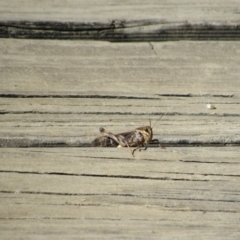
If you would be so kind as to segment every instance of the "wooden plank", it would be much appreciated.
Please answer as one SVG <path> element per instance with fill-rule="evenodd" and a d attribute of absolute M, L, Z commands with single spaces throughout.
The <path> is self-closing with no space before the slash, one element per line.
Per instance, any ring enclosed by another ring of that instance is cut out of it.
<path fill-rule="evenodd" d="M 0 89 L 0 95 L 21 96 L 64 96 L 68 97 L 91 96 L 155 97 L 159 95 L 181 96 L 185 95 L 196 96 L 239 96 L 240 82 L 236 80 L 240 74 L 238 49 L 239 49 L 239 42 L 196 42 L 140 43 L 113 44 L 100 42 L 72 41 L 54 41 L 12 40 L 0 39 L 0 58 L 1 64 Z"/>
<path fill-rule="evenodd" d="M 117 44 L 86 42 L 11 40 L 0 39 L 0 58 L 1 64 L 0 87 L 0 146 L 14 148 L 0 148 L 1 163 L 0 170 L 0 230 L 2 238 L 11 239 L 18 233 L 19 238 L 30 239 L 45 236 L 52 239 L 67 238 L 101 238 L 122 239 L 136 238 L 193 239 L 200 236 L 204 239 L 239 239 L 239 231 L 239 109 L 239 58 L 236 53 L 239 47 L 237 42 L 194 42 Z M 113 132 L 121 132 L 148 124 L 150 117 L 154 123 L 162 113 L 167 113 L 154 128 L 154 134 L 167 148 L 163 150 L 154 146 L 144 151 L 136 153 L 134 159 L 127 148 L 86 148 L 95 137 L 100 136 L 98 127 L 102 126 Z M 205 107 L 208 102 L 217 106 L 216 110 L 209 110 Z M 60 146 L 56 148 L 18 148 L 16 147 L 33 147 Z M 83 146 L 71 149 L 69 146 Z M 222 147 L 203 147 L 215 145 Z M 169 147 L 173 145 L 185 148 Z M 192 145 L 201 147 L 187 147 Z"/>
<path fill-rule="evenodd" d="M 228 239 L 234 240 L 239 238 L 239 230 L 234 228 L 236 220 L 233 216 L 229 217 L 228 213 L 223 215 L 227 221 L 220 227 L 216 227 L 214 223 L 221 219 L 220 214 L 215 214 L 211 213 L 206 215 L 203 213 L 195 213 L 186 215 L 186 219 L 189 223 L 188 228 L 184 228 L 179 222 L 180 217 L 175 213 L 169 215 L 169 211 L 167 214 L 156 212 L 160 214 L 157 220 L 144 220 L 146 219 L 137 220 L 131 219 L 124 221 L 116 219 L 94 219 L 90 218 L 85 220 L 77 219 L 71 220 L 67 219 L 63 221 L 62 219 L 48 219 L 12 220 L 11 225 L 15 230 L 15 234 L 11 229 L 8 221 L 2 221 L 2 232 L 7 239 L 13 239 L 17 233 L 27 239 L 46 237 L 50 235 L 52 239 L 75 239 L 81 237 L 81 238 L 116 239 L 125 239 L 133 237 L 133 236 L 139 239 L 149 238 L 147 239 L 157 239 L 161 238 L 168 239 L 193 239 L 200 236 L 206 239 L 219 239 L 223 240 Z M 205 223 L 201 223 L 195 219 L 202 219 Z M 75 210 L 79 212 L 79 208 Z"/>
<path fill-rule="evenodd" d="M 88 146 L 95 137 L 99 136 L 98 129 L 101 125 L 116 133 L 134 129 L 139 126 L 148 125 L 149 119 L 156 120 L 162 113 L 168 113 L 154 131 L 155 136 L 167 145 L 182 144 L 204 145 L 221 144 L 239 144 L 239 124 L 237 120 L 239 116 L 239 82 L 235 78 L 240 74 L 238 65 L 239 57 L 235 53 L 239 46 L 238 42 L 217 42 L 211 43 L 189 42 L 167 43 L 111 44 L 99 42 L 66 42 L 1 40 L 2 47 L 1 60 L 2 71 L 0 85 L 1 92 L 0 105 L 0 123 L 1 127 L 0 134 L 1 146 L 21 147 L 40 146 Z M 205 105 L 209 102 L 217 106 L 217 110 L 208 110 Z"/>
<path fill-rule="evenodd" d="M 109 114 L 107 115 L 98 115 L 98 120 L 92 120 L 94 114 L 65 114 L 8 114 L 4 115 L 0 115 L 0 145 L 3 147 L 33 147 L 73 146 L 77 147 L 86 146 L 90 146 L 92 141 L 97 137 L 101 135 L 99 131 L 99 127 L 104 127 L 108 130 L 114 133 L 118 133 L 127 131 L 131 131 L 140 126 L 149 125 L 149 118 L 151 118 L 153 123 L 157 120 L 158 116 L 149 115 L 145 116 Z M 171 146 L 180 145 L 184 146 L 189 145 L 219 145 L 221 146 L 230 144 L 239 145 L 240 139 L 239 124 L 238 117 L 221 117 L 212 115 L 204 116 L 181 116 L 171 115 L 169 116 L 164 116 L 154 129 L 154 138 L 158 138 L 166 147 Z"/>
<path fill-rule="evenodd" d="M 67 39 L 87 39 L 115 41 L 156 41 L 179 40 L 239 40 L 239 23 L 238 12 L 239 6 L 238 1 L 232 0 L 227 2 L 223 0 L 218 0 L 217 4 L 200 0 L 197 3 L 186 0 L 170 1 L 171 2 L 150 0 L 146 3 L 144 0 L 119 2 L 112 4 L 112 2 L 106 0 L 89 2 L 85 0 L 78 1 L 74 0 L 69 3 L 66 1 L 50 1 L 44 0 L 36 6 L 31 0 L 26 0 L 20 3 L 15 0 L 8 2 L 0 2 L 0 9 L 2 9 L 0 19 L 0 37 L 9 38 Z"/>
<path fill-rule="evenodd" d="M 80 234 L 82 238 L 89 237 L 110 238 L 114 237 L 121 239 L 127 236 L 135 236 L 159 238 L 166 235 L 168 239 L 173 239 L 178 233 L 178 238 L 191 238 L 196 234 L 201 234 L 202 238 L 225 239 L 237 239 L 239 235 L 239 173 L 238 148 L 228 147 L 223 148 L 170 148 L 165 151 L 155 149 L 137 154 L 134 160 L 125 149 L 114 149 L 104 148 L 98 149 L 98 156 L 88 148 L 59 148 L 11 149 L 1 148 L 0 196 L 1 202 L 0 208 L 1 216 L 1 233 L 9 239 L 12 235 L 12 229 L 15 228 L 19 235 L 28 237 L 49 234 L 55 239 L 63 236 L 73 238 Z"/>
<path fill-rule="evenodd" d="M 1 98 L 1 114 L 23 114 L 27 113 L 46 114 L 102 114 L 147 115 L 151 115 L 165 113 L 169 113 L 169 115 L 173 115 L 210 116 L 212 115 L 217 116 L 238 116 L 239 112 L 239 106 L 240 96 L 218 97 L 211 96 L 193 97 L 184 96 L 180 97 L 157 96 L 153 99 L 136 98 L 126 97 L 126 99 L 117 98 L 105 98 L 100 96 L 96 98 L 87 97 L 71 98 L 66 97 L 62 98 L 54 98 L 46 97 L 42 98 L 38 97 L 24 98 L 16 98 L 6 97 Z M 211 110 L 206 107 L 209 102 L 217 108 L 215 110 Z"/>
<path fill-rule="evenodd" d="M 240 128 L 238 119 L 239 115 L 239 97 L 233 97 L 228 98 L 218 97 L 159 97 L 159 100 L 151 99 L 115 99 L 93 98 L 1 98 L 0 133 L 0 145 L 3 147 L 22 147 L 45 146 L 90 146 L 94 138 L 100 136 L 99 127 L 104 127 L 112 132 L 117 133 L 133 130 L 140 126 L 149 125 L 149 118 L 154 124 L 161 114 L 166 114 L 154 128 L 154 136 L 167 146 L 179 144 L 206 145 L 216 145 L 235 144 L 239 145 L 240 139 Z M 206 99 L 218 108 L 214 110 L 210 110 L 206 108 Z"/>
<path fill-rule="evenodd" d="M 63 172 L 70 175 L 102 175 L 104 170 L 106 175 L 133 176 L 133 175 L 151 178 L 160 178 L 165 172 L 174 178 L 179 174 L 179 179 L 181 179 L 182 172 L 186 172 L 185 180 L 191 179 L 206 180 L 220 180 L 220 177 L 238 177 L 238 153 L 239 147 L 234 147 L 188 148 L 170 147 L 165 150 L 156 148 L 141 152 L 136 152 L 136 158 L 132 157 L 128 149 L 110 148 L 48 148 L 34 148 L 28 149 L 4 148 L 0 148 L 2 159 L 2 164 L 1 169 L 6 171 L 15 172 L 30 172 L 42 174 L 57 173 L 61 174 Z M 148 167 L 148 171 L 145 167 L 146 160 L 152 163 Z M 75 162 L 77 165 L 73 168 L 69 169 L 67 165 L 74 166 Z M 16 161 L 17 158 L 25 160 Z M 121 168 L 121 173 L 118 172 Z M 34 157 L 34 163 L 32 160 Z M 104 161 L 101 160 L 103 157 Z M 60 169 L 65 169 L 64 171 Z M 66 161 L 67 156 L 68 160 Z"/>
<path fill-rule="evenodd" d="M 196 23 L 189 23 L 189 21 L 177 21 L 177 20 L 169 22 L 165 20 L 150 20 L 148 19 L 135 21 L 129 20 L 115 20 L 113 19 L 107 22 L 92 22 L 88 23 L 82 22 L 71 22 L 41 21 L 0 21 L 0 37 L 3 38 L 38 39 L 69 39 L 74 40 L 78 39 L 85 40 L 98 40 L 116 42 L 135 42 L 158 41 L 201 40 L 226 40 L 239 40 L 240 38 L 239 22 L 228 22 L 224 21 L 212 22 L 208 22 L 204 21 Z"/>
<path fill-rule="evenodd" d="M 26 0 L 20 3 L 16 0 L 10 0 L 8 3 L 3 1 L 0 4 L 0 8 L 2 9 L 1 20 L 40 20 L 69 22 L 82 20 L 84 22 L 105 21 L 109 21 L 109 19 L 131 19 L 136 20 L 149 19 L 153 20 L 158 19 L 173 21 L 179 20 L 192 22 L 205 21 L 234 21 L 238 20 L 237 12 L 239 8 L 238 1 L 231 0 L 227 2 L 223 0 L 220 0 L 216 3 L 200 0 L 196 2 L 185 0 L 171 1 L 167 2 L 162 0 L 159 1 L 151 0 L 147 2 L 142 0 L 133 1 L 129 0 L 124 2 L 119 1 L 113 4 L 111 1 L 105 0 L 100 1 L 94 0 L 90 2 L 86 0 L 72 0 L 71 2 L 63 1 L 51 1 L 44 0 L 40 3 L 36 4 L 29 0 Z"/>

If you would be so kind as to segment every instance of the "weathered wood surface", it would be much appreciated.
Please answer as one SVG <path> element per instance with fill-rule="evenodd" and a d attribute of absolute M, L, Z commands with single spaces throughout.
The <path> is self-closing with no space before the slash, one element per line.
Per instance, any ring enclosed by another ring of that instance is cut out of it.
<path fill-rule="evenodd" d="M 118 97 L 157 98 L 162 96 L 183 97 L 194 96 L 202 97 L 204 103 L 208 102 L 211 97 L 222 97 L 223 101 L 232 97 L 240 97 L 240 83 L 239 79 L 240 71 L 239 65 L 240 59 L 238 52 L 240 48 L 240 42 L 231 41 L 223 42 L 194 42 L 188 41 L 155 43 L 116 43 L 85 41 L 18 40 L 10 39 L 0 39 L 0 69 L 1 73 L 0 90 L 1 97 L 7 94 L 11 97 L 38 97 L 56 97 L 92 97 Z"/>
<path fill-rule="evenodd" d="M 0 39 L 0 146 L 0 225 L 1 239 L 32 239 L 44 237 L 54 239 L 94 238 L 101 239 L 160 239 L 239 239 L 240 235 L 239 181 L 240 163 L 239 158 L 240 144 L 239 116 L 240 62 L 238 42 L 191 42 L 122 44 L 102 42 L 50 41 Z M 91 141 L 99 135 L 100 126 L 117 133 L 135 128 L 149 123 L 149 117 L 154 123 L 162 113 L 167 113 L 154 128 L 154 134 L 167 148 L 149 147 L 147 151 L 137 152 L 135 158 L 131 156 L 129 150 L 124 148 L 89 148 Z M 207 103 L 215 104 L 216 110 L 210 110 L 205 107 Z"/>
<path fill-rule="evenodd" d="M 89 0 L 55 1 L 44 0 L 38 3 L 29 0 L 25 0 L 20 2 L 16 0 L 0 1 L 0 7 L 1 11 L 0 18 L 0 37 L 11 38 L 28 38 L 51 39 L 88 39 L 114 41 L 155 41 L 178 40 L 240 40 L 240 20 L 239 18 L 240 6 L 237 0 L 210 2 L 204 0 L 194 1 L 185 0 L 175 1 L 151 0 L 147 2 L 142 0 L 132 1 L 120 1 L 114 2 L 107 0 L 100 1 L 96 0 L 88 1 Z"/>
<path fill-rule="evenodd" d="M 239 118 L 240 114 L 239 101 L 240 82 L 238 78 L 240 71 L 239 65 L 240 59 L 236 52 L 240 46 L 238 42 L 199 42 L 121 44 L 115 44 L 95 42 L 35 41 L 2 40 L 0 93 L 1 99 L 0 111 L 1 115 L 0 144 L 5 147 L 12 146 L 24 147 L 31 146 L 89 146 L 93 138 L 99 134 L 98 130 L 101 125 L 113 132 L 123 132 L 144 125 L 148 125 L 150 117 L 154 122 L 162 113 L 166 114 L 154 131 L 155 135 L 165 143 L 170 145 L 179 144 L 240 144 Z M 215 104 L 217 110 L 211 110 L 206 108 L 207 103 Z"/>
<path fill-rule="evenodd" d="M 130 42 L 161 41 L 192 40 L 240 40 L 240 22 L 229 22 L 221 21 L 217 23 L 211 22 L 188 23 L 187 21 L 174 22 L 167 22 L 164 20 L 145 20 L 136 21 L 116 20 L 118 21 L 113 20 L 106 23 L 104 22 L 90 23 L 76 22 L 64 23 L 44 21 L 0 21 L 0 38 L 43 39 L 70 39 L 93 40 L 103 40 L 113 42 Z"/>
<path fill-rule="evenodd" d="M 137 20 L 150 19 L 165 19 L 171 21 L 177 20 L 187 21 L 185 20 L 198 22 L 201 21 L 211 21 L 215 22 L 220 21 L 235 21 L 239 20 L 238 15 L 240 8 L 238 0 L 230 0 L 227 2 L 223 0 L 219 0 L 216 2 L 212 2 L 201 0 L 194 2 L 187 0 L 173 0 L 169 1 L 159 0 L 149 0 L 148 2 L 141 0 L 116 1 L 104 0 L 101 1 L 95 0 L 88 1 L 88 0 L 57 1 L 53 1 L 43 0 L 37 3 L 30 0 L 25 0 L 20 2 L 17 0 L 9 0 L 8 2 L 4 1 L 0 2 L 1 13 L 0 18 L 2 20 L 43 20 L 54 21 L 59 20 L 63 22 L 66 22 L 75 20 L 88 22 L 105 21 L 112 19 L 132 19 Z"/>
<path fill-rule="evenodd" d="M 9 239 L 17 235 L 26 238 L 49 236 L 53 238 L 85 238 L 89 237 L 110 239 L 137 238 L 194 239 L 198 236 L 202 239 L 238 239 L 240 235 L 239 228 L 239 213 L 240 209 L 239 198 L 240 191 L 239 178 L 240 165 L 239 160 L 239 149 L 231 147 L 217 148 L 190 148 L 169 148 L 165 150 L 153 149 L 136 154 L 136 158 L 132 158 L 126 149 L 101 148 L 93 151 L 93 148 L 35 148 L 27 149 L 1 148 L 1 206 L 1 234 Z"/>
<path fill-rule="evenodd" d="M 85 98 L 70 99 L 62 98 L 58 99 L 42 98 L 1 98 L 2 115 L 0 115 L 0 146 L 4 147 L 69 146 L 74 147 L 90 146 L 92 141 L 95 137 L 100 136 L 99 127 L 103 127 L 112 132 L 117 133 L 131 131 L 140 126 L 149 125 L 149 118 L 154 125 L 161 114 L 167 113 L 154 128 L 154 138 L 158 138 L 160 141 L 168 146 L 185 145 L 240 145 L 239 99 L 234 98 L 226 99 L 216 98 L 210 98 L 217 108 L 216 110 L 210 110 L 206 108 L 206 103 L 200 98 L 168 98 L 156 100 L 117 99 Z"/>

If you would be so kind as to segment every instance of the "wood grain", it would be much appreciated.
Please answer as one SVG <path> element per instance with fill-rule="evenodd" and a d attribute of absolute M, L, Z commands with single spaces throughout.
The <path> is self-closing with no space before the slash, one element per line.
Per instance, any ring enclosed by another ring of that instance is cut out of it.
<path fill-rule="evenodd" d="M 2 239 L 33 239 L 37 238 L 66 239 L 87 238 L 109 239 L 240 239 L 239 204 L 239 149 L 240 139 L 239 112 L 239 69 L 238 42 L 203 42 L 127 43 L 121 44 L 117 43 L 76 41 L 49 41 L 0 39 L 0 147 L 0 230 Z M 161 114 L 166 114 L 153 128 L 154 137 L 159 139 L 166 149 L 162 149 L 152 144 L 146 151 L 136 152 L 134 159 L 127 148 L 97 148 L 89 147 L 92 140 L 100 135 L 99 126 L 115 133 L 129 131 L 141 126 L 148 125 L 150 119 L 155 123 Z M 210 110 L 205 107 L 207 103 L 215 104 L 216 110 Z"/>
<path fill-rule="evenodd" d="M 163 235 L 172 240 L 177 232 L 182 236 L 192 237 L 193 232 L 207 238 L 210 234 L 213 238 L 228 239 L 236 239 L 239 235 L 239 172 L 240 168 L 238 156 L 239 149 L 230 147 L 226 148 L 169 148 L 165 150 L 154 149 L 136 154 L 136 159 L 132 158 L 126 149 L 97 149 L 97 154 L 89 148 L 64 148 L 0 149 L 2 158 L 1 163 L 1 231 L 6 236 L 12 236 L 11 229 L 20 225 L 19 234 L 23 236 L 36 236 L 37 226 L 41 226 L 41 234 L 65 237 L 73 238 L 80 233 L 84 236 L 93 237 L 99 234 L 105 238 L 123 238 L 127 236 L 158 237 Z"/>
<path fill-rule="evenodd" d="M 64 97 L 60 98 L 1 98 L 0 131 L 0 146 L 5 147 L 64 146 L 90 146 L 94 138 L 100 136 L 99 128 L 103 127 L 116 134 L 122 132 L 131 131 L 138 127 L 149 125 L 149 118 L 153 124 L 158 123 L 154 128 L 154 138 L 157 138 L 167 146 L 179 145 L 224 145 L 228 144 L 239 145 L 240 141 L 239 110 L 239 97 L 206 97 L 157 97 L 154 99 L 112 99 L 97 97 L 99 98 L 68 98 Z M 209 102 L 214 103 L 217 109 L 213 110 L 209 110 L 205 104 Z M 165 114 L 159 123 L 156 122 L 161 114 Z"/>
<path fill-rule="evenodd" d="M 119 1 L 113 3 L 107 0 L 98 1 L 94 0 L 90 2 L 85 0 L 78 1 L 74 0 L 70 2 L 66 1 L 50 1 L 44 0 L 36 4 L 29 0 L 25 0 L 20 3 L 15 0 L 9 2 L 1 1 L 0 6 L 2 10 L 0 18 L 0 37 L 8 38 L 53 39 L 80 39 L 84 40 L 88 39 L 126 42 L 129 41 L 154 41 L 191 40 L 239 40 L 239 5 L 238 1 L 232 0 L 228 1 L 220 0 L 216 3 L 211 3 L 201 0 L 197 2 L 193 2 L 186 0 L 168 2 L 152 0 L 146 2 L 142 0 L 121 2 Z"/>
<path fill-rule="evenodd" d="M 80 96 L 121 97 L 140 97 L 177 96 L 201 96 L 205 97 L 218 96 L 223 97 L 239 96 L 240 83 L 238 79 L 240 74 L 238 49 L 240 48 L 240 43 L 235 41 L 220 42 L 194 42 L 188 41 L 157 43 L 113 43 L 86 41 L 61 41 L 25 40 L 1 39 L 0 44 L 1 75 L 0 88 L 1 96 L 10 96 L 20 97 L 29 96 L 52 97 L 57 96 L 76 97 Z"/>
<path fill-rule="evenodd" d="M 135 21 L 129 20 L 113 19 L 106 22 L 92 22 L 88 23 L 82 22 L 72 22 L 42 21 L 0 21 L 0 37 L 3 38 L 38 39 L 51 39 L 88 40 L 97 40 L 115 42 L 135 42 L 158 41 L 168 41 L 191 40 L 215 40 L 213 41 L 220 40 L 239 40 L 240 38 L 239 22 L 228 22 L 220 20 L 216 23 L 203 21 L 197 22 L 179 21 L 177 20 L 169 22 L 165 20 L 151 20 L 147 19 Z"/>

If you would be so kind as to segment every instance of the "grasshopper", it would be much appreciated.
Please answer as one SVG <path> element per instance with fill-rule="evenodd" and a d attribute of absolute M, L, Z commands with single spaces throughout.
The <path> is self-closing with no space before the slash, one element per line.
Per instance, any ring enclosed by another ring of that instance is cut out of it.
<path fill-rule="evenodd" d="M 154 143 L 154 142 L 158 143 L 161 148 L 166 148 L 161 146 L 159 140 L 157 139 L 152 139 L 153 137 L 153 128 L 151 125 L 151 120 L 149 120 L 150 124 L 150 126 L 145 126 L 137 128 L 135 130 L 123 133 L 118 134 L 114 134 L 105 130 L 102 126 L 99 130 L 104 136 L 96 138 L 92 143 L 92 146 L 96 147 L 97 146 L 107 147 L 109 146 L 128 147 L 133 157 L 134 157 L 134 152 L 137 150 L 141 151 L 142 150 L 147 150 L 147 146 L 150 142 Z M 163 115 L 161 115 L 161 116 L 155 124 L 160 120 Z M 133 151 L 131 147 L 136 147 Z"/>

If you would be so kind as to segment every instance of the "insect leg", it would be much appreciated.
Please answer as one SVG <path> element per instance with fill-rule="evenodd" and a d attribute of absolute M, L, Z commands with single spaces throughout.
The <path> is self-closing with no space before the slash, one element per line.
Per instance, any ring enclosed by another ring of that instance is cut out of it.
<path fill-rule="evenodd" d="M 160 148 L 161 147 L 163 149 L 165 149 L 165 147 L 161 145 L 158 139 L 152 139 L 151 142 L 157 142 Z"/>
<path fill-rule="evenodd" d="M 134 154 L 134 152 L 138 149 L 140 149 L 138 148 L 140 147 L 136 148 L 132 151 L 132 154 Z"/>
<path fill-rule="evenodd" d="M 102 134 L 112 139 L 118 143 L 118 145 L 119 143 L 120 145 L 119 140 L 113 133 L 107 131 L 103 128 L 102 127 L 99 129 Z"/>
<path fill-rule="evenodd" d="M 144 144 L 143 145 L 142 143 L 143 147 L 146 147 L 145 148 L 141 150 L 145 150 L 146 151 L 148 147 L 147 145 L 144 146 Z"/>
<path fill-rule="evenodd" d="M 147 148 L 147 145 L 144 146 L 143 142 L 142 144 L 138 146 L 138 147 L 133 150 L 133 154 L 136 150 L 142 151 L 140 150 L 147 150 L 148 146 Z"/>
<path fill-rule="evenodd" d="M 126 144 L 130 151 L 133 157 L 135 157 L 134 154 L 134 152 L 135 150 L 132 151 L 128 143 L 126 141 Z"/>

